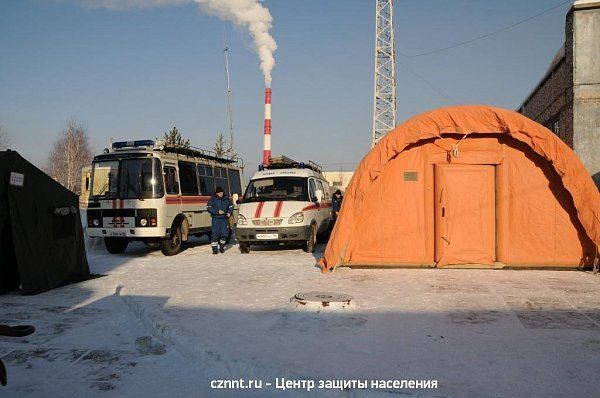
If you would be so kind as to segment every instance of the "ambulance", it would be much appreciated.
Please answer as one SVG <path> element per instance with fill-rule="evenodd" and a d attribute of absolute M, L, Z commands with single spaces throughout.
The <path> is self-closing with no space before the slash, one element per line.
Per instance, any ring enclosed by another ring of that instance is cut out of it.
<path fill-rule="evenodd" d="M 221 186 L 234 201 L 242 192 L 242 180 L 243 163 L 242 159 L 220 156 L 208 150 L 166 143 L 161 140 L 116 141 L 101 154 L 93 158 L 87 208 L 87 232 L 90 237 L 104 238 L 105 247 L 109 253 L 123 253 L 131 241 L 141 241 L 150 245 L 158 245 L 164 255 L 170 256 L 179 253 L 189 236 L 199 236 L 211 233 L 211 217 L 207 210 L 207 203 L 217 186 Z"/>
<path fill-rule="evenodd" d="M 239 201 L 239 211 L 236 221 L 236 235 L 241 253 L 249 253 L 251 245 L 264 244 L 302 244 L 305 252 L 313 252 L 316 244 L 326 239 L 331 221 L 332 201 L 331 188 L 322 173 L 322 168 L 313 162 L 303 163 L 284 156 L 271 158 L 268 166 L 259 166 L 259 171 L 252 176 L 244 195 Z"/>

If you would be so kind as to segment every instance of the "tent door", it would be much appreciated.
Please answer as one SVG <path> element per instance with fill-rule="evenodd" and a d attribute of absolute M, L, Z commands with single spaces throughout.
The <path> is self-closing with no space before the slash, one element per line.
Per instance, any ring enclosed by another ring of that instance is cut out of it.
<path fill-rule="evenodd" d="M 435 260 L 438 266 L 454 264 L 486 264 L 493 265 L 495 261 L 495 169 L 492 165 L 437 164 L 435 168 Z"/>

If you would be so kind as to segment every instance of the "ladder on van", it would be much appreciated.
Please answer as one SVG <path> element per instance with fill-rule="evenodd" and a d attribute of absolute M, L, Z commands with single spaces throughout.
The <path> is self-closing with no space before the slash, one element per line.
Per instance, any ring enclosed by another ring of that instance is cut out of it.
<path fill-rule="evenodd" d="M 281 156 L 277 157 L 270 157 L 269 165 L 264 167 L 267 169 L 275 169 L 294 168 L 298 168 L 302 169 L 304 168 L 312 170 L 318 173 L 322 173 L 322 167 L 314 162 L 309 160 L 308 163 L 298 162 L 286 156 Z"/>

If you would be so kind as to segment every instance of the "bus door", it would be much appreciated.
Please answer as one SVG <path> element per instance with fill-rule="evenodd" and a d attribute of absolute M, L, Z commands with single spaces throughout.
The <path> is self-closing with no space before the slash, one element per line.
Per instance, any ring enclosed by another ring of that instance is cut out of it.
<path fill-rule="evenodd" d="M 179 171 L 181 198 L 183 212 L 187 218 L 191 229 L 195 229 L 204 226 L 203 219 L 203 215 L 206 205 L 204 200 L 200 195 L 196 163 L 179 161 L 178 165 Z"/>
<path fill-rule="evenodd" d="M 181 198 L 177 165 L 173 163 L 164 162 L 163 173 L 164 173 L 166 208 L 166 216 L 167 218 L 165 227 L 170 228 L 174 219 L 181 211 Z"/>
<path fill-rule="evenodd" d="M 211 216 L 206 209 L 207 207 L 207 203 L 210 198 L 214 193 L 215 187 L 215 183 L 213 174 L 213 166 L 206 164 L 198 164 L 198 176 L 200 188 L 200 192 L 203 197 L 204 201 L 206 202 L 203 207 L 204 211 L 202 213 L 202 225 L 207 227 L 211 227 Z"/>

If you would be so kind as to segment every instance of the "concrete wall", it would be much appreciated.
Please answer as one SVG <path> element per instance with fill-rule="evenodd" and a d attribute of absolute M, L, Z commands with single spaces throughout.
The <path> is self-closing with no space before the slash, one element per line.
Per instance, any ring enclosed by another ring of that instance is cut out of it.
<path fill-rule="evenodd" d="M 342 172 L 330 171 L 328 172 L 323 172 L 325 177 L 334 190 L 340 189 L 344 193 L 351 180 L 355 172 Z"/>
<path fill-rule="evenodd" d="M 573 148 L 595 180 L 596 185 L 600 186 L 600 1 L 579 1 L 575 3 L 572 13 L 573 17 L 573 127 L 574 131 Z"/>

